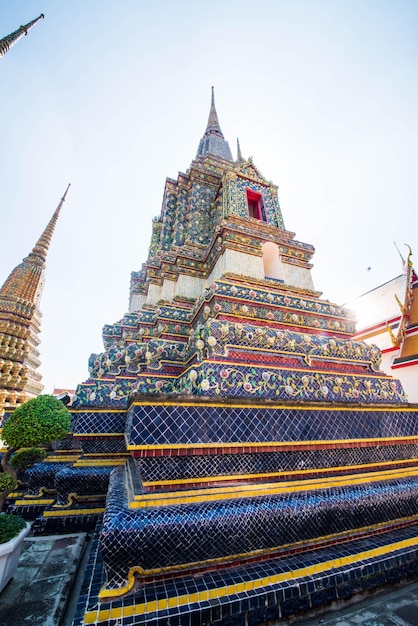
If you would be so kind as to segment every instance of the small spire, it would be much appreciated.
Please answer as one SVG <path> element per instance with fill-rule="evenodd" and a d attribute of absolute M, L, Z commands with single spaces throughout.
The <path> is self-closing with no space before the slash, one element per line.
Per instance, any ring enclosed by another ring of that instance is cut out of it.
<path fill-rule="evenodd" d="M 42 277 L 46 263 L 46 258 L 48 250 L 59 214 L 63 203 L 65 200 L 70 184 L 67 189 L 52 217 L 41 236 L 38 240 L 31 253 L 17 266 L 13 270 L 0 289 L 0 314 L 2 310 L 2 302 L 6 299 L 11 299 L 17 301 L 16 298 L 23 300 L 31 305 L 36 303 L 39 299 L 42 291 L 43 282 Z"/>
<path fill-rule="evenodd" d="M 237 162 L 241 162 L 245 160 L 243 158 L 242 155 L 239 140 L 237 137 Z"/>
<path fill-rule="evenodd" d="M 70 182 L 62 198 L 51 219 L 33 249 L 31 254 L 28 256 L 35 255 L 40 256 L 45 263 L 50 243 L 52 239 L 53 234 L 62 206 L 65 201 L 70 186 Z"/>
<path fill-rule="evenodd" d="M 44 19 L 44 14 L 41 13 L 37 18 L 25 25 L 20 25 L 19 29 L 8 35 L 0 40 L 0 58 L 2 58 L 11 47 L 16 44 L 19 39 L 28 34 L 28 32 L 39 20 Z"/>

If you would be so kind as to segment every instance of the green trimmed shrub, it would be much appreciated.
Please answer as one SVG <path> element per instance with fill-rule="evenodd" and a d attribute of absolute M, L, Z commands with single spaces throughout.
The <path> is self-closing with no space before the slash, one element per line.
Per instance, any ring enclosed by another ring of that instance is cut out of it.
<path fill-rule="evenodd" d="M 0 511 L 2 510 L 6 497 L 17 485 L 17 471 L 10 463 L 13 454 L 21 448 L 29 448 L 64 438 L 68 434 L 71 423 L 71 415 L 63 403 L 53 396 L 47 395 L 41 395 L 26 402 L 14 410 L 3 426 L 2 439 L 8 447 L 1 460 L 1 466 L 5 474 L 9 474 L 16 481 L 8 488 L 0 489 Z"/>
<path fill-rule="evenodd" d="M 13 490 L 17 487 L 18 483 L 17 479 L 12 476 L 9 474 L 4 473 L 0 473 L 0 493 L 4 491 L 5 491 L 9 492 Z"/>
<path fill-rule="evenodd" d="M 46 455 L 46 451 L 42 449 L 33 447 L 20 450 L 10 459 L 10 464 L 14 469 L 19 470 L 24 470 L 30 467 L 35 463 L 42 461 Z"/>
<path fill-rule="evenodd" d="M 42 395 L 26 402 L 14 410 L 3 426 L 2 438 L 9 447 L 14 449 L 25 448 L 42 444 L 46 444 L 52 441 L 61 439 L 67 435 L 70 427 L 71 419 L 70 413 L 63 403 L 53 396 L 47 395 Z"/>
<path fill-rule="evenodd" d="M 25 528 L 26 524 L 25 520 L 19 516 L 7 514 L 0 514 L 0 544 L 9 541 L 15 537 Z"/>

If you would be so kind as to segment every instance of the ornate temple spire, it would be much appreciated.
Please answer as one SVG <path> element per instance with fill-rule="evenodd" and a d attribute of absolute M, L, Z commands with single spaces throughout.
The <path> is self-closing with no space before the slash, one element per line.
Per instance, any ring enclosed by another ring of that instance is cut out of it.
<path fill-rule="evenodd" d="M 214 88 L 212 85 L 211 90 L 212 90 L 211 97 L 211 106 L 208 121 L 206 132 L 210 131 L 218 133 L 223 139 L 224 137 L 220 128 L 220 127 L 216 110 L 215 105 L 214 92 Z"/>
<path fill-rule="evenodd" d="M 2 58 L 11 47 L 16 44 L 19 39 L 28 34 L 28 31 L 39 21 L 44 18 L 44 14 L 40 14 L 37 18 L 25 25 L 20 25 L 19 29 L 8 35 L 0 40 L 0 58 Z"/>
<path fill-rule="evenodd" d="M 197 154 L 197 158 L 201 156 L 211 155 L 219 157 L 229 161 L 233 161 L 232 155 L 228 143 L 225 139 L 221 130 L 215 105 L 214 92 L 214 88 L 212 85 L 211 104 L 207 126 L 203 137 L 200 142 Z"/>
<path fill-rule="evenodd" d="M 242 156 L 239 140 L 237 137 L 237 160 L 236 160 L 238 163 L 244 161 L 244 160 Z"/>
<path fill-rule="evenodd" d="M 32 305 L 36 304 L 35 299 L 39 300 L 41 294 L 39 292 L 43 285 L 43 272 L 42 271 L 45 267 L 46 257 L 55 227 L 63 204 L 66 198 L 70 185 L 69 184 L 54 213 L 29 255 L 23 259 L 22 263 L 13 270 L 5 282 L 0 290 L 0 316 L 2 312 L 2 301 L 6 298 L 12 298 L 17 297 L 21 300 L 24 300 L 27 307 L 32 308 Z"/>
<path fill-rule="evenodd" d="M 0 418 L 4 411 L 19 405 L 42 392 L 41 375 L 37 370 L 40 364 L 38 347 L 41 317 L 39 305 L 44 283 L 44 277 L 47 254 L 59 215 L 70 185 L 66 190 L 49 222 L 30 253 L 11 273 L 0 289 Z"/>
<path fill-rule="evenodd" d="M 70 182 L 62 198 L 51 219 L 33 249 L 31 255 L 37 255 L 42 258 L 45 263 L 46 257 L 56 224 L 63 204 L 66 198 L 70 186 Z"/>

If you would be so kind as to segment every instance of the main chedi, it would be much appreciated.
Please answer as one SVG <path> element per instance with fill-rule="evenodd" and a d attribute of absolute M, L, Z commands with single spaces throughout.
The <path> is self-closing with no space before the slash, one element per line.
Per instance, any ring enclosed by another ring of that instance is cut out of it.
<path fill-rule="evenodd" d="M 73 435 L 84 453 L 74 464 L 44 463 L 32 472 L 49 480 L 55 474 L 56 501 L 45 508 L 36 529 L 80 528 L 104 509 L 103 524 L 96 534 L 74 624 L 186 626 L 197 624 L 267 624 L 418 572 L 418 441 L 417 406 L 409 405 L 399 382 L 379 370 L 380 350 L 352 339 L 355 324 L 346 310 L 320 298 L 312 283 L 310 262 L 314 248 L 297 240 L 284 226 L 276 186 L 264 178 L 251 159 L 233 158 L 219 125 L 212 94 L 208 125 L 189 170 L 166 182 L 161 216 L 154 220 L 149 256 L 141 270 L 132 274 L 129 311 L 118 323 L 104 327 L 104 352 L 90 356 L 90 378 L 78 386 L 73 407 Z M 105 508 L 98 498 L 105 493 L 103 476 L 110 477 Z M 41 501 L 34 491 L 34 507 Z"/>
<path fill-rule="evenodd" d="M 239 153 L 235 163 L 219 125 L 213 94 L 208 124 L 195 158 L 186 174 L 180 173 L 177 180 L 167 179 L 161 214 L 154 222 L 148 259 L 141 270 L 131 275 L 130 311 L 120 322 L 104 327 L 105 353 L 92 355 L 89 362 L 90 379 L 77 388 L 77 402 L 83 405 L 125 405 L 131 393 L 150 394 L 165 393 L 349 402 L 381 402 L 405 400 L 400 384 L 379 371 L 380 351 L 361 342 L 348 341 L 355 330 L 354 323 L 343 308 L 320 299 L 313 286 L 310 261 L 314 251 L 313 246 L 294 240 L 294 233 L 285 229 L 276 186 L 265 179 L 250 159 L 245 161 Z"/>

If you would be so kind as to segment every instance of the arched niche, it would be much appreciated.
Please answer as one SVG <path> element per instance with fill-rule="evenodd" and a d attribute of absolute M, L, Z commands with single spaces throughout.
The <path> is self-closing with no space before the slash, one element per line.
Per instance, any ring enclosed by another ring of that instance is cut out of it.
<path fill-rule="evenodd" d="M 264 274 L 266 278 L 271 278 L 285 282 L 284 281 L 284 276 L 283 269 L 278 246 L 272 242 L 265 242 L 262 246 L 263 260 L 264 270 Z"/>

